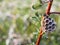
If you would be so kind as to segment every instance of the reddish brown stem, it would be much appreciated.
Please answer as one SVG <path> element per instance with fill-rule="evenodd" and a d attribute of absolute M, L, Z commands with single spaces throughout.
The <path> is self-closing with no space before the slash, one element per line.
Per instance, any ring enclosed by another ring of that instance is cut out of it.
<path fill-rule="evenodd" d="M 48 2 L 48 5 L 46 10 L 46 14 L 49 15 L 52 4 L 53 0 L 52 0 Z"/>
<path fill-rule="evenodd" d="M 40 33 L 37 40 L 36 45 L 39 45 L 42 37 L 43 33 L 42 29 L 40 27 Z"/>
<path fill-rule="evenodd" d="M 46 14 L 49 15 L 50 14 L 50 10 L 52 5 L 53 0 L 51 0 L 48 2 L 48 6 L 46 10 Z M 40 33 L 37 40 L 36 45 L 39 45 L 43 34 L 42 27 L 40 30 Z"/>
<path fill-rule="evenodd" d="M 60 12 L 51 12 L 48 14 L 60 14 Z"/>

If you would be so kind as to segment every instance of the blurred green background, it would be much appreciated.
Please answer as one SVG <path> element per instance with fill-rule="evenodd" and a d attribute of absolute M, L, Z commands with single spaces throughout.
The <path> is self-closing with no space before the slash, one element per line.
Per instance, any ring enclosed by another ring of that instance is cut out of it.
<path fill-rule="evenodd" d="M 41 4 L 39 0 L 0 0 L 0 45 L 14 45 L 16 44 L 12 44 L 16 42 L 13 42 L 17 40 L 18 45 L 35 45 L 36 41 L 37 38 L 39 33 L 39 29 L 41 25 L 40 23 L 41 21 L 41 16 L 45 13 L 47 5 L 47 3 L 43 5 L 44 4 Z M 53 18 L 56 22 L 57 26 L 56 30 L 52 32 L 48 35 L 48 33 L 46 33 L 44 34 L 40 43 L 40 45 L 60 45 L 60 16 L 56 14 L 51 14 L 51 18 Z M 60 13 L 60 0 L 54 0 L 53 3 L 51 10 L 52 11 L 59 11 Z"/>

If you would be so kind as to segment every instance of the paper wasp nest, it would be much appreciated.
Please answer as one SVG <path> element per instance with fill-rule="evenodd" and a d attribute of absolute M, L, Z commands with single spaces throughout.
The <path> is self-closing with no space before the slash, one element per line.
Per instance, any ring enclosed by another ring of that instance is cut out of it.
<path fill-rule="evenodd" d="M 41 25 L 43 28 L 43 30 L 50 31 L 54 31 L 56 28 L 56 23 L 53 19 L 48 16 L 49 15 L 44 14 L 43 17 L 41 24 Z"/>

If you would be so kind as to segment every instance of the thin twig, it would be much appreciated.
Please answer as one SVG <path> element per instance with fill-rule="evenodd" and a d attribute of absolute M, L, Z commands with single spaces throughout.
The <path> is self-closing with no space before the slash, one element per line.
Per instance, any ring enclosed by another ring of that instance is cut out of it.
<path fill-rule="evenodd" d="M 51 12 L 48 14 L 60 14 L 60 12 Z"/>
<path fill-rule="evenodd" d="M 46 10 L 46 14 L 49 15 L 50 14 L 50 10 L 52 5 L 53 0 L 50 0 L 48 3 L 47 9 Z M 40 28 L 40 33 L 37 40 L 36 45 L 39 45 L 43 34 L 42 28 Z M 43 18 L 42 17 L 42 19 L 43 19 Z"/>
<path fill-rule="evenodd" d="M 40 27 L 40 33 L 37 40 L 36 45 L 39 45 L 42 37 L 43 33 L 42 29 Z"/>
<path fill-rule="evenodd" d="M 47 9 L 46 10 L 46 14 L 49 15 L 52 4 L 53 0 L 50 0 L 48 3 Z"/>

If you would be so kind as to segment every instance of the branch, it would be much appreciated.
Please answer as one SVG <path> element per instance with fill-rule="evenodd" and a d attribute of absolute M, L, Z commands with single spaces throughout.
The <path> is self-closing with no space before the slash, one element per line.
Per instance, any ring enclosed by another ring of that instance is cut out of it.
<path fill-rule="evenodd" d="M 52 4 L 53 0 L 49 0 L 48 5 L 46 11 L 47 16 L 48 15 L 51 14 L 50 11 Z M 36 45 L 39 45 L 43 34 L 44 32 L 43 33 L 42 28 L 40 28 L 40 33 L 37 40 Z"/>
<path fill-rule="evenodd" d="M 48 3 L 47 9 L 46 10 L 46 14 L 48 14 L 49 15 L 52 4 L 53 0 L 50 0 Z"/>
<path fill-rule="evenodd" d="M 60 12 L 51 12 L 48 14 L 60 14 Z"/>
<path fill-rule="evenodd" d="M 42 37 L 43 33 L 42 29 L 40 27 L 40 32 L 38 38 L 36 42 L 36 45 L 39 45 Z"/>

